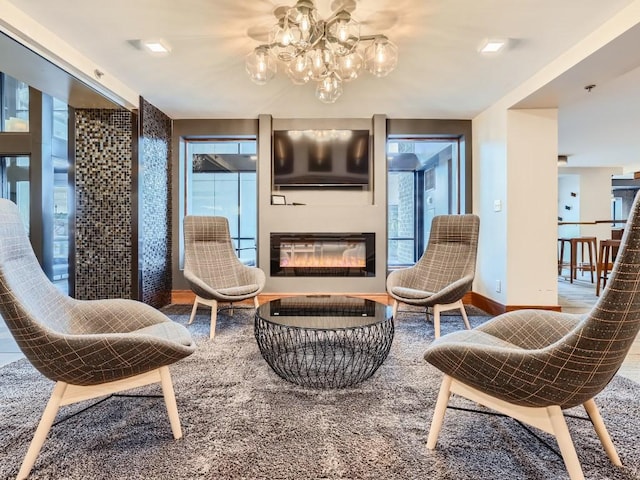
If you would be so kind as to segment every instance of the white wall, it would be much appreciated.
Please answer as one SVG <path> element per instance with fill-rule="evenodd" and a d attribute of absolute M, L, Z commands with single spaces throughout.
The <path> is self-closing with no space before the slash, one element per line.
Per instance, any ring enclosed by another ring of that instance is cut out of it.
<path fill-rule="evenodd" d="M 476 274 L 473 291 L 506 305 L 507 251 L 507 220 L 506 213 L 507 183 L 507 110 L 495 108 L 485 111 L 472 121 L 473 148 L 473 213 L 480 216 L 480 228 Z M 499 201 L 503 207 L 499 212 L 494 211 L 494 201 Z M 501 292 L 496 292 L 495 283 L 498 279 L 501 283 Z"/>
<path fill-rule="evenodd" d="M 557 111 L 553 109 L 531 110 L 505 110 L 495 106 L 473 120 L 474 150 L 474 211 L 481 219 L 478 265 L 474 291 L 499 303 L 510 306 L 548 306 L 557 304 L 556 264 L 557 192 Z M 501 292 L 497 291 L 499 281 Z"/>
<path fill-rule="evenodd" d="M 558 178 L 558 217 L 563 222 L 579 222 L 581 217 L 580 210 L 580 197 L 578 196 L 580 191 L 580 176 L 576 174 L 559 173 Z M 558 225 L 558 238 L 568 238 L 580 236 L 580 225 Z M 565 252 L 565 258 L 569 259 L 568 252 Z M 565 208 L 570 206 L 570 211 Z M 561 172 L 565 169 L 558 169 Z"/>
<path fill-rule="evenodd" d="M 514 306 L 557 306 L 557 179 L 557 109 L 530 109 L 525 110 L 509 110 L 507 114 L 507 246 L 507 305 Z"/>

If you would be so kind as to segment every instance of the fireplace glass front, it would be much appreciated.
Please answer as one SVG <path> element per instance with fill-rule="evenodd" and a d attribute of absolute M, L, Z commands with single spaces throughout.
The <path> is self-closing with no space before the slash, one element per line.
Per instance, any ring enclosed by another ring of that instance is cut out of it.
<path fill-rule="evenodd" d="M 375 233 L 271 233 L 271 276 L 375 276 Z"/>

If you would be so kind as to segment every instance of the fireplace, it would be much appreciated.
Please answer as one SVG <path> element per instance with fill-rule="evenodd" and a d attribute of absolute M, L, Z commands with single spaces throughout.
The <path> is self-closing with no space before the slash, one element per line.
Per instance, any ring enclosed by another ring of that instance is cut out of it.
<path fill-rule="evenodd" d="M 360 277 L 375 276 L 375 233 L 272 233 L 270 237 L 270 262 L 271 276 L 312 276 L 355 276 Z"/>

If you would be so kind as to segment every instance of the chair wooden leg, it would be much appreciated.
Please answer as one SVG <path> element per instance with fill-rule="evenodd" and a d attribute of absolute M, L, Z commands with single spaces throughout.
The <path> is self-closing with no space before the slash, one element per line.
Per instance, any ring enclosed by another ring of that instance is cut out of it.
<path fill-rule="evenodd" d="M 456 303 L 459 303 L 460 307 L 459 307 L 461 312 L 466 329 L 470 330 L 471 328 L 466 311 L 466 310 L 462 301 L 461 299 L 460 301 Z"/>
<path fill-rule="evenodd" d="M 392 310 L 392 316 L 394 320 L 396 319 L 398 310 L 399 303 L 398 300 L 396 300 L 394 299 Z"/>
<path fill-rule="evenodd" d="M 435 334 L 435 338 L 439 338 L 440 336 L 440 319 L 441 305 L 437 304 L 433 306 L 433 321 Z"/>
<path fill-rule="evenodd" d="M 52 425 L 58 411 L 67 388 L 68 384 L 64 382 L 57 382 L 54 387 L 53 391 L 45 409 L 22 464 L 17 477 L 18 480 L 26 479 L 30 472 Z"/>
<path fill-rule="evenodd" d="M 168 366 L 164 366 L 159 369 L 162 389 L 171 427 L 174 438 L 179 440 L 182 436 L 182 431 L 172 382 Z"/>
<path fill-rule="evenodd" d="M 231 301 L 230 304 L 228 305 L 230 305 L 228 310 L 229 316 L 233 316 L 234 311 L 233 307 L 233 303 Z"/>
<path fill-rule="evenodd" d="M 622 463 L 601 416 L 594 400 L 592 398 L 583 404 L 585 409 L 606 452 L 612 463 L 617 466 L 622 466 Z"/>
<path fill-rule="evenodd" d="M 196 299 L 194 301 L 193 307 L 192 309 L 190 318 L 188 324 L 191 324 L 193 321 L 195 317 L 198 305 L 198 298 L 196 295 Z"/>
<path fill-rule="evenodd" d="M 160 382 L 162 387 L 167 410 L 173 434 L 176 439 L 181 438 L 182 434 L 174 393 L 168 365 L 142 374 L 111 382 L 96 385 L 84 386 L 72 385 L 62 382 L 56 383 L 22 464 L 17 477 L 20 480 L 27 478 L 41 449 L 60 407 L 71 404 L 105 396 L 110 394 Z"/>
<path fill-rule="evenodd" d="M 440 313 L 444 311 L 459 309 L 461 313 L 466 329 L 471 329 L 471 328 L 462 299 L 455 302 L 448 304 L 437 304 L 433 306 L 434 327 L 435 333 L 435 338 L 440 338 Z"/>
<path fill-rule="evenodd" d="M 568 473 L 571 480 L 584 480 L 584 475 L 568 428 L 561 408 L 557 405 L 546 407 L 526 407 L 515 405 L 482 392 L 449 377 L 445 376 L 438 398 L 434 415 L 434 419 L 428 441 L 428 447 L 432 448 L 435 444 L 442 421 L 436 423 L 438 419 L 444 416 L 449 394 L 453 393 L 473 401 L 532 426 L 540 429 L 554 436 L 557 442 Z M 595 404 L 591 405 L 590 401 L 585 403 L 585 408 L 593 414 L 595 419 L 599 417 L 596 408 L 594 413 Z M 599 436 L 605 425 L 599 426 L 597 419 L 594 423 Z M 606 438 L 611 443 L 607 433 Z M 448 379 L 448 385 L 444 385 Z M 605 449 L 609 448 L 605 444 Z"/>
<path fill-rule="evenodd" d="M 211 318 L 210 335 L 210 339 L 213 339 L 215 337 L 215 333 L 217 318 L 217 301 L 213 300 L 212 300 L 210 306 L 211 304 Z"/>
<path fill-rule="evenodd" d="M 254 307 L 257 309 L 258 308 L 260 304 L 259 303 L 258 296 L 257 296 L 253 298 L 254 302 Z"/>
<path fill-rule="evenodd" d="M 450 396 L 450 388 L 452 380 L 450 376 L 445 375 L 439 392 L 428 437 L 427 442 L 427 448 L 431 450 L 435 448 L 440 431 L 442 427 L 446 410 Z"/>
<path fill-rule="evenodd" d="M 559 406 L 551 406 L 546 409 L 548 413 L 551 424 L 567 470 L 571 480 L 584 480 L 584 475 L 572 440 L 562 411 Z"/>

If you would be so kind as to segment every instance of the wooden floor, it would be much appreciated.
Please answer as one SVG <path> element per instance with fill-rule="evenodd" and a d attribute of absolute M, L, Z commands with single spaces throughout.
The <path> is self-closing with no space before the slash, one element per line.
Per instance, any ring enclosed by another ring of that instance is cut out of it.
<path fill-rule="evenodd" d="M 558 302 L 564 312 L 575 313 L 584 313 L 589 311 L 595 303 L 597 299 L 595 295 L 595 288 L 585 276 L 584 279 L 579 279 L 572 284 L 566 280 L 561 278 L 558 282 Z M 23 357 L 23 356 L 4 323 L 0 318 L 0 366 L 10 363 Z M 618 373 L 639 383 L 640 383 L 640 335 L 639 335 L 626 360 Z"/>

